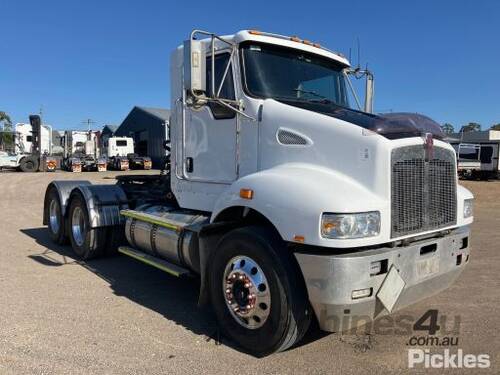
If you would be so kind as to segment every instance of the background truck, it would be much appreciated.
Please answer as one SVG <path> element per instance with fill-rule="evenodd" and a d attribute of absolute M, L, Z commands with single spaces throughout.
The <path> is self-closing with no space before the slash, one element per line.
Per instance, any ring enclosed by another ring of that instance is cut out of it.
<path fill-rule="evenodd" d="M 27 152 L 30 153 L 33 147 L 33 128 L 31 123 L 17 123 L 14 128 L 16 133 L 18 134 L 18 142 L 16 142 L 16 152 L 19 153 Z M 39 146 L 41 154 L 52 155 L 52 128 L 50 125 L 42 124 L 40 127 L 40 144 Z"/>
<path fill-rule="evenodd" d="M 65 131 L 61 141 L 62 142 L 64 151 L 62 165 L 63 169 L 74 172 L 89 171 L 107 171 L 107 163 L 106 159 L 100 156 L 99 149 L 99 131 Z"/>
<path fill-rule="evenodd" d="M 0 151 L 0 169 L 16 169 L 25 172 L 48 171 L 55 171 L 57 162 L 51 155 L 51 135 L 52 131 L 50 126 L 41 124 L 41 118 L 37 115 L 30 115 L 30 124 L 19 123 L 15 125 L 15 130 L 12 132 L 3 132 L 2 140 L 9 139 L 10 145 L 3 145 L 4 149 Z"/>
<path fill-rule="evenodd" d="M 459 171 L 464 171 L 460 175 L 465 178 L 482 179 L 498 179 L 500 176 L 500 130 L 489 130 L 481 131 L 463 132 L 452 134 L 450 142 L 457 152 L 459 159 Z"/>
<path fill-rule="evenodd" d="M 134 142 L 132 138 L 128 137 L 110 137 L 103 142 L 101 154 L 108 159 L 108 168 L 116 170 L 141 169 L 148 170 L 152 168 L 152 163 L 151 158 L 139 156 L 134 153 Z"/>
<path fill-rule="evenodd" d="M 465 179 L 475 179 L 481 177 L 481 145 L 477 144 L 460 143 L 453 146 L 456 151 L 457 155 L 457 169 L 459 177 Z"/>
<path fill-rule="evenodd" d="M 195 29 L 187 41 L 171 53 L 171 118 L 170 124 L 171 160 L 163 174 L 142 176 L 118 176 L 116 185 L 96 185 L 80 181 L 53 181 L 46 189 L 43 221 L 55 243 L 70 242 L 75 254 L 84 260 L 119 252 L 182 278 L 193 274 L 200 278 L 199 305 L 210 303 L 224 333 L 253 355 L 260 356 L 287 349 L 299 342 L 314 319 L 324 331 L 341 331 L 392 312 L 447 288 L 459 276 L 469 259 L 473 195 L 457 183 L 455 153 L 437 123 L 422 115 L 402 113 L 384 116 L 372 114 L 373 74 L 351 68 L 346 57 L 303 39 L 255 31 L 242 31 L 225 37 Z M 348 98 L 352 73 L 367 78 L 364 108 L 351 108 Z"/>

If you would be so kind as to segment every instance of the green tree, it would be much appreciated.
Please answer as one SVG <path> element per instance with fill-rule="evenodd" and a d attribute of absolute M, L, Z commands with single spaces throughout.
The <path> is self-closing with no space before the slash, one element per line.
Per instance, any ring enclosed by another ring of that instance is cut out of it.
<path fill-rule="evenodd" d="M 491 130 L 500 130 L 500 123 L 499 123 L 492 125 L 490 129 Z"/>
<path fill-rule="evenodd" d="M 12 125 L 11 120 L 9 116 L 6 112 L 2 111 L 0 111 L 0 123 L 3 123 L 4 129 L 6 128 L 4 127 L 11 128 Z"/>
<path fill-rule="evenodd" d="M 13 147 L 14 137 L 12 133 L 12 123 L 10 118 L 8 114 L 4 111 L 0 111 L 0 123 L 3 125 L 1 130 L 0 137 L 0 149 L 6 150 Z"/>
<path fill-rule="evenodd" d="M 455 131 L 453 125 L 449 123 L 446 123 L 442 125 L 441 128 L 444 134 L 450 134 L 454 132 Z"/>
<path fill-rule="evenodd" d="M 469 122 L 469 123 L 463 126 L 462 127 L 460 131 L 460 132 L 464 133 L 467 132 L 480 131 L 481 129 L 481 125 L 478 123 L 473 122 Z"/>

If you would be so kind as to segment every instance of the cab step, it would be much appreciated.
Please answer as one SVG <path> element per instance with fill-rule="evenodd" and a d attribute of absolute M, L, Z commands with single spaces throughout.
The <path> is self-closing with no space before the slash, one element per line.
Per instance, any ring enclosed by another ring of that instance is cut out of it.
<path fill-rule="evenodd" d="M 159 269 L 172 275 L 178 277 L 191 275 L 190 271 L 177 265 L 171 263 L 167 261 L 150 255 L 127 246 L 120 246 L 117 251 L 142 262 L 149 265 Z"/>

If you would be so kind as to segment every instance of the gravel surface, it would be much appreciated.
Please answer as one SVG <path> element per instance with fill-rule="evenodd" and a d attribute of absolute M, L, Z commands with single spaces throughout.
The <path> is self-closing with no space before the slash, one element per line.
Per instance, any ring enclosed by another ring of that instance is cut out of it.
<path fill-rule="evenodd" d="M 88 179 L 96 183 L 113 183 L 114 172 L 74 174 L 59 172 L 31 174 L 0 172 L 0 374 L 128 374 L 235 373 L 239 374 L 278 373 L 350 374 L 365 373 L 407 373 L 408 338 L 420 332 L 399 334 L 392 328 L 350 335 L 325 334 L 312 329 L 302 345 L 286 352 L 259 359 L 240 352 L 234 344 L 220 337 L 211 311 L 197 309 L 197 282 L 180 280 L 124 256 L 119 256 L 82 263 L 74 260 L 70 247 L 53 246 L 42 223 L 43 198 L 46 186 L 52 179 Z M 468 267 L 450 289 L 392 315 L 389 323 L 407 315 L 416 319 L 429 309 L 438 309 L 441 316 L 446 316 L 449 325 L 459 320 L 459 347 L 466 353 L 489 353 L 492 363 L 491 372 L 499 372 L 500 280 L 500 182 L 464 182 L 465 186 L 475 193 L 476 201 L 472 243 L 473 251 Z M 432 348 L 433 352 L 442 352 L 442 348 Z M 464 370 L 452 370 L 460 374 Z"/>

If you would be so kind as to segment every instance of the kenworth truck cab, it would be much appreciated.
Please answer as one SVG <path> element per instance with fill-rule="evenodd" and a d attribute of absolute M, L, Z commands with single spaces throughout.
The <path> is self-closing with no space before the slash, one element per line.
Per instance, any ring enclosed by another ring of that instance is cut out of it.
<path fill-rule="evenodd" d="M 422 115 L 400 113 L 372 115 L 373 75 L 351 68 L 346 57 L 303 39 L 253 31 L 241 31 L 228 37 L 197 30 L 171 54 L 171 83 L 170 160 L 160 175 L 118 176 L 116 185 L 94 185 L 84 181 L 54 181 L 48 186 L 45 198 L 44 220 L 55 243 L 70 241 L 75 253 L 84 260 L 118 251 L 179 277 L 197 275 L 200 279 L 199 305 L 211 304 L 222 330 L 248 352 L 260 356 L 287 349 L 300 341 L 314 318 L 325 331 L 341 331 L 399 309 L 447 288 L 460 274 L 470 258 L 469 226 L 472 222 L 472 194 L 457 183 L 455 153 L 434 121 Z M 364 74 L 367 81 L 364 110 L 352 108 L 349 102 L 350 76 Z"/>

